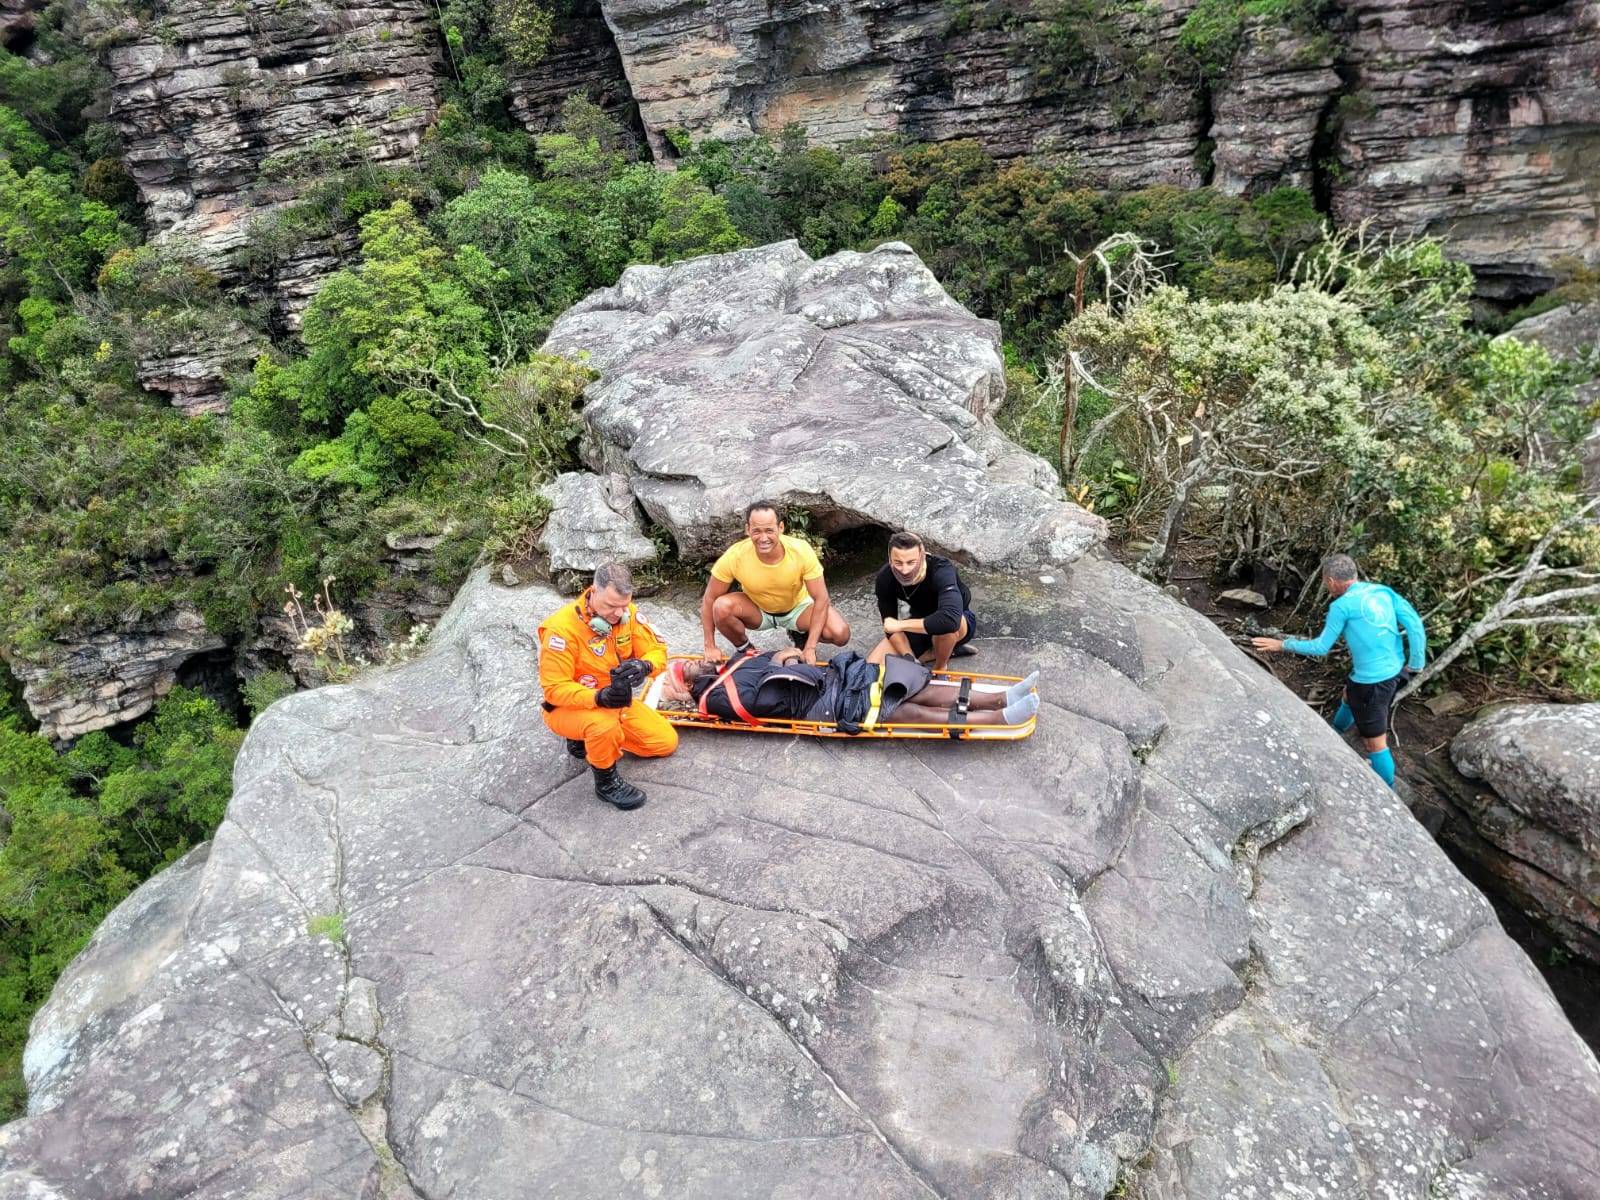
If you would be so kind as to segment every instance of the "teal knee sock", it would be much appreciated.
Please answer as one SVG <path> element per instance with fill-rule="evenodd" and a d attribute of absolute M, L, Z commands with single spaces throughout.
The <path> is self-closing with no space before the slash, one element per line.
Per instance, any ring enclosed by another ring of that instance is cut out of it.
<path fill-rule="evenodd" d="M 1393 788 L 1395 777 L 1395 766 L 1392 752 L 1387 748 L 1370 755 L 1368 760 L 1371 767 L 1384 781 L 1388 785 Z"/>
<path fill-rule="evenodd" d="M 1342 701 L 1338 709 L 1331 720 L 1332 727 L 1338 732 L 1343 733 L 1349 730 L 1354 724 L 1354 716 L 1347 703 Z"/>

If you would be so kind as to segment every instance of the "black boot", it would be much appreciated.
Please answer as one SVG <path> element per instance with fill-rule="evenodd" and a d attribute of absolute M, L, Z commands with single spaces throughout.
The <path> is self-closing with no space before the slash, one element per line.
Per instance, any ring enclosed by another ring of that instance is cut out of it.
<path fill-rule="evenodd" d="M 798 649 L 804 650 L 806 646 L 808 637 L 808 632 L 801 630 L 788 630 L 787 632 L 790 640 L 793 646 Z"/>
<path fill-rule="evenodd" d="M 598 798 L 621 810 L 630 810 L 638 807 L 646 801 L 645 793 L 621 779 L 617 772 L 616 766 L 606 768 L 592 767 L 595 781 L 595 790 Z"/>
<path fill-rule="evenodd" d="M 576 759 L 582 759 L 586 758 L 586 750 L 584 741 L 579 739 L 569 739 L 565 739 L 567 751 L 570 756 Z"/>

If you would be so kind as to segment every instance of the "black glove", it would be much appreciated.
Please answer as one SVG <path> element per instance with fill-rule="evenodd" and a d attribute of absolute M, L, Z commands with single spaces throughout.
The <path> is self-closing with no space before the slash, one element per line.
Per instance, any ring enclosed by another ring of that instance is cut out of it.
<path fill-rule="evenodd" d="M 614 677 L 605 688 L 596 689 L 596 707 L 618 709 L 628 707 L 632 701 L 632 688 L 625 681 Z"/>
<path fill-rule="evenodd" d="M 613 684 L 621 680 L 627 688 L 632 689 L 645 681 L 652 674 L 649 662 L 636 658 L 630 658 L 621 661 L 610 673 L 610 679 Z"/>

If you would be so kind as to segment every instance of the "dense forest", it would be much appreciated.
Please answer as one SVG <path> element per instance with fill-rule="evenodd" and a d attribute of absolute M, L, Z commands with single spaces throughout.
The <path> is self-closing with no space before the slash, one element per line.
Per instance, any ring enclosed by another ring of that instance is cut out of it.
<path fill-rule="evenodd" d="M 481 556 L 518 555 L 547 513 L 537 485 L 573 464 L 586 367 L 539 352 L 553 318 L 626 268 L 794 238 L 814 257 L 897 239 L 911 244 L 955 298 L 1003 327 L 1010 385 L 1001 425 L 1060 469 L 1068 494 L 1105 517 L 1157 578 L 1179 552 L 1221 576 L 1264 561 L 1307 582 L 1321 553 L 1348 547 L 1379 577 L 1403 581 L 1440 647 L 1474 624 L 1536 548 L 1550 572 L 1547 594 L 1600 568 L 1600 530 L 1574 519 L 1584 503 L 1572 448 L 1594 419 L 1571 400 L 1587 369 L 1498 334 L 1515 316 L 1473 309 L 1471 274 L 1436 241 L 1397 242 L 1328 226 L 1306 191 L 1283 187 L 1252 197 L 1166 187 L 1117 192 L 1086 186 L 1069 162 L 996 161 L 973 141 L 812 146 L 801 128 L 738 143 L 678 139 L 675 171 L 655 167 L 626 126 L 579 94 L 565 104 L 559 129 L 530 135 L 505 108 L 505 71 L 542 53 L 549 26 L 531 9 L 508 23 L 476 0 L 453 0 L 440 11 L 448 95 L 413 165 L 373 165 L 358 134 L 337 134 L 263 169 L 296 185 L 297 202 L 256 224 L 229 275 L 181 240 L 145 241 L 140 203 L 100 101 L 107 85 L 92 53 L 66 36 L 61 6 L 42 14 L 32 55 L 0 57 L 0 319 L 5 338 L 0 439 L 0 644 L 8 661 L 46 661 L 63 638 L 190 602 L 213 633 L 240 642 L 288 601 L 326 679 L 361 668 L 340 644 L 342 607 L 388 583 L 383 544 L 397 533 L 437 537 L 430 569 L 438 586 L 452 588 Z M 138 726 L 56 747 L 37 735 L 15 695 L 0 719 L 0 798 L 8 834 L 0 858 L 0 1060 L 6 1117 L 21 1111 L 20 1056 L 29 1017 L 101 918 L 141 880 L 208 836 L 223 814 L 242 721 L 295 684 L 271 671 L 247 681 L 243 713 L 179 689 Z M 1551 598 L 1538 615 L 1572 620 L 1505 625 L 1474 641 L 1454 667 L 1567 695 L 1600 696 L 1600 637 L 1591 600 Z M 234 350 L 225 412 L 189 416 L 139 387 L 137 363 L 164 346 L 210 341 Z M 310 238 L 352 237 L 350 260 L 323 283 L 294 333 L 273 321 L 259 282 Z M 1237 34 L 1237 6 L 1203 4 L 1189 42 L 1203 55 Z M 1594 293 L 1595 280 L 1577 271 L 1539 306 Z M 426 631 L 395 628 L 388 657 L 412 651 Z"/>

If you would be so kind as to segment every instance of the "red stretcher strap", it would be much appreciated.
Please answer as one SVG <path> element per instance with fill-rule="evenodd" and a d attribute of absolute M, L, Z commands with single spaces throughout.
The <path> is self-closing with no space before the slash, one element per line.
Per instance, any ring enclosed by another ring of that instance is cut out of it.
<path fill-rule="evenodd" d="M 751 652 L 730 658 L 726 666 L 703 692 L 698 705 L 698 711 L 703 716 L 715 718 L 715 714 L 709 713 L 707 703 L 709 696 L 718 683 L 724 687 L 732 710 L 741 720 L 752 726 L 759 726 L 760 722 L 752 716 L 740 699 L 733 677 L 733 671 L 737 663 L 743 659 L 755 655 Z"/>

